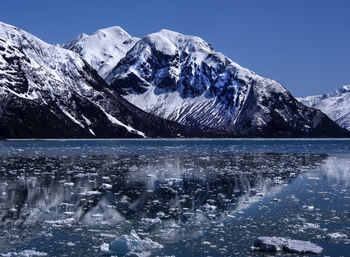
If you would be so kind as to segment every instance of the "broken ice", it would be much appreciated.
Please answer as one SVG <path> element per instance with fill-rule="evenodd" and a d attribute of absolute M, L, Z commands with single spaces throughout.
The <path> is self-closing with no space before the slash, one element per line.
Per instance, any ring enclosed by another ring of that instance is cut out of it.
<path fill-rule="evenodd" d="M 155 249 L 163 248 L 164 247 L 160 244 L 151 240 L 150 238 L 141 239 L 138 235 L 133 229 L 129 235 L 123 235 L 119 237 L 107 245 L 108 244 L 103 244 L 101 247 L 101 251 L 104 253 L 108 254 L 125 255 L 129 253 L 133 253 L 149 251 Z"/>

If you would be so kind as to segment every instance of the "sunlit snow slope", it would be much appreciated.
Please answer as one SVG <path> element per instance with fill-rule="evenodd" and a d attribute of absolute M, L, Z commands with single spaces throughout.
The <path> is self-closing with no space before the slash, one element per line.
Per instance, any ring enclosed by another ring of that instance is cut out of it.
<path fill-rule="evenodd" d="M 63 45 L 64 48 L 72 50 L 80 54 L 99 74 L 102 78 L 106 78 L 111 71 L 117 64 L 135 44 L 139 39 L 131 36 L 121 28 L 118 26 L 108 28 L 99 30 L 90 35 L 82 33 L 68 43 Z"/>

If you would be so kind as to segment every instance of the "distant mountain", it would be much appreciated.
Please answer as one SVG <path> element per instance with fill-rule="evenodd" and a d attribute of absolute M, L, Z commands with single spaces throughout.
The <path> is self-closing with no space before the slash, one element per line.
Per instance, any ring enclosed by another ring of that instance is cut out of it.
<path fill-rule="evenodd" d="M 320 95 L 310 96 L 305 97 L 301 98 L 298 98 L 299 101 L 306 105 L 320 110 L 326 114 L 332 119 L 339 125 L 344 128 L 350 130 L 350 85 L 346 85 L 332 93 Z"/>
<path fill-rule="evenodd" d="M 285 137 L 307 137 L 348 136 L 349 134 L 338 126 L 320 111 L 305 106 L 297 101 L 284 87 L 274 80 L 264 78 L 247 69 L 242 67 L 220 53 L 214 51 L 211 45 L 200 38 L 193 36 L 187 36 L 167 30 L 161 30 L 160 32 L 148 35 L 136 42 L 132 47 L 105 78 L 115 92 L 121 95 L 127 100 L 146 112 L 196 128 L 215 130 L 230 136 Z M 91 45 L 87 44 L 77 52 L 86 54 L 97 45 L 104 45 L 109 43 L 102 37 L 97 37 L 98 42 L 92 40 Z M 73 42 L 69 49 L 76 49 Z M 116 51 L 116 56 L 121 57 L 120 53 Z M 112 42 L 123 41 L 116 39 Z M 91 60 L 85 59 L 92 64 Z M 110 56 L 114 55 L 112 50 Z"/>
<path fill-rule="evenodd" d="M 195 136 L 192 131 L 174 122 L 165 120 L 144 112 L 109 90 L 105 81 L 76 53 L 57 46 L 50 45 L 28 33 L 10 25 L 0 23 L 0 137 L 9 138 L 66 138 L 77 137 L 81 138 L 100 137 L 173 137 L 180 134 L 186 136 Z M 117 27 L 109 30 L 114 33 L 119 36 Z M 106 65 L 114 63 L 104 56 L 107 60 Z M 80 39 L 87 38 L 81 35 Z"/>

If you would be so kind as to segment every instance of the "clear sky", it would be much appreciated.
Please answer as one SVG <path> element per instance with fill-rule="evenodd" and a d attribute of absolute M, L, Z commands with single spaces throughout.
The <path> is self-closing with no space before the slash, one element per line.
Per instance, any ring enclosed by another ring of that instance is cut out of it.
<path fill-rule="evenodd" d="M 350 84 L 350 0 L 242 0 L 238 1 L 230 0 L 178 0 L 174 1 L 160 0 L 124 0 L 120 1 L 114 0 L 54 0 L 0 0 L 0 20 L 25 30 L 50 43 L 64 43 L 82 32 L 90 34 L 98 29 L 118 25 L 134 36 L 140 37 L 164 28 L 187 34 L 199 36 L 211 43 L 213 47 L 241 65 L 248 68 L 265 77 L 274 79 L 280 82 L 296 96 L 303 96 L 330 92 L 345 84 Z"/>

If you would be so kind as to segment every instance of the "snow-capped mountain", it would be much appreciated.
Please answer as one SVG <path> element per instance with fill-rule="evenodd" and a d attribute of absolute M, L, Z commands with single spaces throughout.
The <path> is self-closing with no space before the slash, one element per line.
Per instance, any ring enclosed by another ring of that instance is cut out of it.
<path fill-rule="evenodd" d="M 187 36 L 167 30 L 162 31 L 148 35 L 138 41 L 119 62 L 106 78 L 111 88 L 131 103 L 143 110 L 163 118 L 171 120 L 197 128 L 218 130 L 233 136 L 269 136 L 273 137 L 316 136 L 343 136 L 347 134 L 321 112 L 307 107 L 300 103 L 280 84 L 273 80 L 264 78 L 247 69 L 242 67 L 220 53 L 214 51 L 211 45 L 200 38 L 193 36 Z"/>
<path fill-rule="evenodd" d="M 332 93 L 325 94 L 321 95 L 309 96 L 297 99 L 306 105 L 320 110 L 326 114 L 332 119 L 339 125 L 344 128 L 350 130 L 350 85 L 346 85 Z"/>
<path fill-rule="evenodd" d="M 99 30 L 90 35 L 83 33 L 79 35 L 71 41 L 63 45 L 64 48 L 77 52 L 98 72 L 101 77 L 105 79 L 110 72 L 117 64 L 135 44 L 139 39 L 131 36 L 121 28 L 118 26 L 108 28 Z"/>
<path fill-rule="evenodd" d="M 114 137 L 175 136 L 179 134 L 186 135 L 187 130 L 177 123 L 167 121 L 144 112 L 129 103 L 116 94 L 110 91 L 105 81 L 75 52 L 48 44 L 28 33 L 10 25 L 0 23 L 0 137 L 11 138 L 36 137 L 40 138 L 55 137 Z"/>

